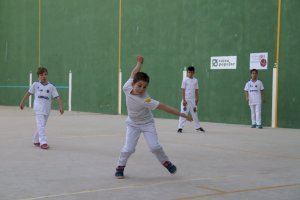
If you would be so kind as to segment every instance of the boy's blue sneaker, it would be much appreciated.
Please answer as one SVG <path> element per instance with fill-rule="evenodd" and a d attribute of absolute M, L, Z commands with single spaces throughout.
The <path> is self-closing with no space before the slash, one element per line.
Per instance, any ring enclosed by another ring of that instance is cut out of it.
<path fill-rule="evenodd" d="M 257 127 L 258 129 L 262 129 L 263 128 L 262 125 L 258 125 Z"/>
<path fill-rule="evenodd" d="M 251 128 L 256 128 L 256 124 L 252 124 L 254 125 L 251 125 Z"/>
<path fill-rule="evenodd" d="M 163 164 L 164 167 L 167 168 L 167 169 L 171 174 L 175 174 L 177 170 L 176 166 L 174 165 L 169 161 L 165 161 Z"/>
<path fill-rule="evenodd" d="M 125 166 L 119 166 L 116 168 L 115 177 L 119 179 L 123 179 L 124 177 L 124 170 Z"/>

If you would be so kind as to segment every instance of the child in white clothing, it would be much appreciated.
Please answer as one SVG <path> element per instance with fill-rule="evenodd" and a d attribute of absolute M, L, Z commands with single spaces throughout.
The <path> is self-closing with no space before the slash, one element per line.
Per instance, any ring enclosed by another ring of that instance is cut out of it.
<path fill-rule="evenodd" d="M 187 68 L 187 76 L 182 80 L 182 84 L 181 86 L 182 90 L 182 94 L 181 111 L 182 112 L 186 114 L 191 113 L 193 120 L 195 124 L 195 129 L 198 131 L 205 132 L 205 131 L 200 125 L 198 118 L 197 107 L 199 95 L 198 86 L 198 80 L 194 77 L 195 69 L 192 65 Z M 177 130 L 178 133 L 182 133 L 184 125 L 186 121 L 186 119 L 182 117 L 179 117 L 178 129 Z"/>
<path fill-rule="evenodd" d="M 259 80 L 258 79 L 258 70 L 254 69 L 253 69 L 250 71 L 251 75 L 251 80 L 247 82 L 244 89 L 245 93 L 246 100 L 249 104 L 249 105 L 251 112 L 251 119 L 252 123 L 251 128 L 256 128 L 262 129 L 261 112 L 261 107 L 263 99 L 263 92 L 264 88 L 263 83 Z"/>
<path fill-rule="evenodd" d="M 128 117 L 126 121 L 127 127 L 125 143 L 123 147 L 118 161 L 118 165 L 116 169 L 115 176 L 120 179 L 124 177 L 124 169 L 126 165 L 127 161 L 131 154 L 135 152 L 135 148 L 141 133 L 142 132 L 151 151 L 157 158 L 162 165 L 167 168 L 170 173 L 173 174 L 177 171 L 176 166 L 172 164 L 169 160 L 162 147 L 159 143 L 153 117 L 151 110 L 158 109 L 162 110 L 169 113 L 186 118 L 187 120 L 192 121 L 192 118 L 165 104 L 159 102 L 153 99 L 147 94 L 146 90 L 148 86 L 150 78 L 146 73 L 140 72 L 143 61 L 144 60 L 142 56 L 137 56 L 137 63 L 133 70 L 129 79 L 123 86 L 123 90 L 126 96 L 126 102 L 128 113 Z"/>
<path fill-rule="evenodd" d="M 37 73 L 39 80 L 38 82 L 34 82 L 30 88 L 25 94 L 23 98 L 20 103 L 19 107 L 23 110 L 24 106 L 24 101 L 27 100 L 30 95 L 34 95 L 35 99 L 34 100 L 34 108 L 37 126 L 37 130 L 34 136 L 33 141 L 34 145 L 39 147 L 42 149 L 48 149 L 49 147 L 47 143 L 47 139 L 45 133 L 45 129 L 46 123 L 50 113 L 51 105 L 51 100 L 52 98 L 56 99 L 59 105 L 59 110 L 62 115 L 64 113 L 62 101 L 59 95 L 55 86 L 49 82 L 48 83 L 47 77 L 48 73 L 47 69 L 43 67 L 38 67 Z"/>

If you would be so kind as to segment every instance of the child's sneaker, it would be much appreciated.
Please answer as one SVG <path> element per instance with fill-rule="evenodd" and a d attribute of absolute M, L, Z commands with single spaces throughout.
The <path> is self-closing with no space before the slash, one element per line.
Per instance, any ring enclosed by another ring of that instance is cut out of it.
<path fill-rule="evenodd" d="M 49 148 L 48 144 L 43 144 L 39 147 L 42 149 L 48 149 Z"/>
<path fill-rule="evenodd" d="M 119 166 L 116 168 L 115 177 L 119 179 L 123 179 L 124 177 L 124 170 L 125 166 Z"/>
<path fill-rule="evenodd" d="M 183 128 L 182 130 L 180 127 L 177 131 L 177 133 L 182 133 Z"/>
<path fill-rule="evenodd" d="M 263 128 L 262 125 L 257 125 L 257 126 L 258 129 L 262 129 Z"/>
<path fill-rule="evenodd" d="M 205 132 L 205 130 L 201 127 L 195 130 L 198 131 Z"/>
<path fill-rule="evenodd" d="M 174 165 L 169 161 L 165 161 L 163 164 L 163 166 L 167 168 L 167 169 L 171 174 L 175 174 L 177 170 L 176 166 Z"/>
<path fill-rule="evenodd" d="M 40 147 L 40 143 L 38 141 L 37 143 L 32 143 L 35 145 L 33 146 Z"/>
<path fill-rule="evenodd" d="M 252 124 L 254 125 L 251 125 L 251 128 L 256 128 L 256 124 Z"/>

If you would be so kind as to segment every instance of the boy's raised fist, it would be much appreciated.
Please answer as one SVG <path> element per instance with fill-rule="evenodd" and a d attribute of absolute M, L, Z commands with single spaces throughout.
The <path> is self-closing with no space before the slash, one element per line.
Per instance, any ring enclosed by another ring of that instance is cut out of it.
<path fill-rule="evenodd" d="M 139 55 L 138 57 L 137 55 L 137 62 L 138 62 L 142 64 L 144 60 L 144 58 L 143 57 Z"/>

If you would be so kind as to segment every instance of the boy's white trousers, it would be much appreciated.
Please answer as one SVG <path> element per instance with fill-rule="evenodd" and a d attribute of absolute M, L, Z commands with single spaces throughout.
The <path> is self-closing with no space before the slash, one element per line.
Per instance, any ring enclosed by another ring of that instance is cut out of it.
<path fill-rule="evenodd" d="M 159 143 L 155 125 L 154 123 L 147 123 L 149 124 L 139 125 L 134 125 L 134 126 L 127 124 L 127 128 L 126 135 L 125 143 L 121 151 L 120 158 L 119 156 L 118 166 L 126 166 L 127 161 L 131 154 L 135 152 L 135 149 L 139 138 L 141 133 L 143 132 L 144 136 L 145 139 L 150 150 L 157 158 L 162 164 L 166 161 L 170 161 L 169 160 L 163 149 Z"/>
<path fill-rule="evenodd" d="M 186 114 L 187 116 L 189 112 L 190 113 L 193 119 L 195 125 L 195 129 L 201 128 L 200 127 L 200 125 L 198 117 L 197 110 L 195 111 L 197 112 L 194 112 L 194 108 L 198 109 L 197 108 L 197 107 L 195 103 L 195 100 L 185 100 L 187 101 L 186 110 L 184 110 L 183 102 L 181 102 L 181 112 Z M 179 118 L 178 129 L 182 129 L 183 128 L 186 121 L 186 118 L 180 117 Z"/>
<path fill-rule="evenodd" d="M 253 105 L 249 105 L 250 107 L 251 113 L 251 117 L 252 125 L 261 125 L 261 104 L 257 104 Z"/>
<path fill-rule="evenodd" d="M 35 116 L 36 118 L 37 131 L 35 133 L 33 137 L 33 142 L 36 143 L 40 143 L 40 145 L 47 144 L 47 140 L 45 132 L 45 128 L 49 115 L 36 114 Z"/>

